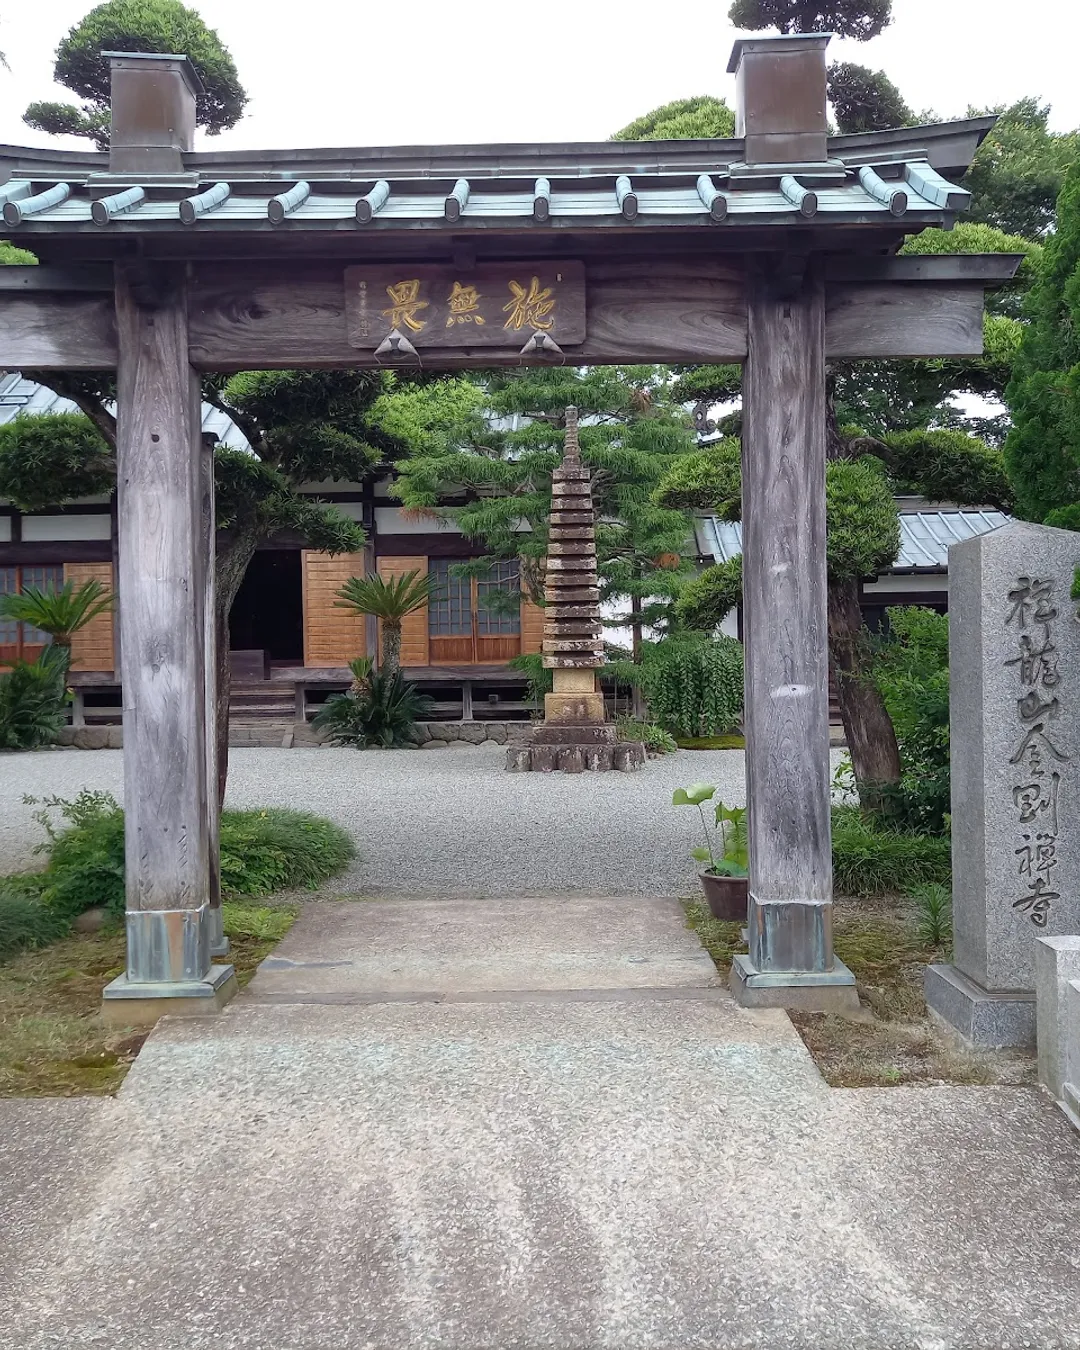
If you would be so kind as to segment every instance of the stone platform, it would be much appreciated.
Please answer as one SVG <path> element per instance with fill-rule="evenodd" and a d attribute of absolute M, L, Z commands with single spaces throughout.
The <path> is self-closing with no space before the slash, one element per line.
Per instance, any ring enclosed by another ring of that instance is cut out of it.
<path fill-rule="evenodd" d="M 1031 1089 L 926 1087 L 839 1091 L 826 1087 L 785 1013 L 738 1009 L 671 900 L 539 897 L 512 901 L 377 901 L 311 905 L 247 990 L 217 1018 L 160 1023 L 116 1100 L 0 1101 L 0 1346 L 18 1350 L 103 1346 L 115 1350 L 675 1350 L 971 1350 L 1080 1348 L 1077 1185 L 1080 1139 L 1048 1099 Z"/>

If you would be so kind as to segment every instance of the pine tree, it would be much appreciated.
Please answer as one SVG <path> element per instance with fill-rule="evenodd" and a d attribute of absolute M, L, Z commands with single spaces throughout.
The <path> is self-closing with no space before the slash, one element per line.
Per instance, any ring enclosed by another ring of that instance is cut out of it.
<path fill-rule="evenodd" d="M 738 28 L 756 30 L 774 27 L 784 34 L 817 32 L 826 32 L 865 41 L 880 34 L 892 20 L 892 0 L 734 0 L 729 10 L 729 19 Z"/>
<path fill-rule="evenodd" d="M 521 558 L 523 586 L 536 602 L 541 600 L 551 498 L 551 475 L 561 459 L 566 406 L 579 407 L 582 459 L 593 471 L 593 493 L 598 513 L 597 552 L 602 601 L 618 608 L 608 622 L 632 630 L 635 659 L 639 658 L 643 629 L 666 624 L 687 568 L 682 555 L 690 531 L 685 513 L 656 505 L 651 495 L 672 462 L 695 448 L 689 416 L 670 399 L 664 373 L 655 367 L 561 368 L 516 369 L 491 375 L 482 394 L 465 400 L 455 430 L 438 431 L 440 398 L 460 401 L 460 381 L 448 381 L 442 394 L 429 389 L 416 395 L 426 412 L 409 431 L 400 417 L 383 423 L 410 442 L 411 454 L 401 462 L 397 490 L 406 508 L 451 516 L 467 538 L 481 541 L 492 558 Z M 442 498 L 456 487 L 465 490 L 465 500 L 446 506 Z"/>
<path fill-rule="evenodd" d="M 175 0 L 107 0 L 90 11 L 59 43 L 53 79 L 83 99 L 81 106 L 50 101 L 37 101 L 28 107 L 23 119 L 29 126 L 50 134 L 66 134 L 91 138 L 99 149 L 108 149 L 111 127 L 110 106 L 111 86 L 110 63 L 102 53 L 108 51 L 187 54 L 205 88 L 197 98 L 196 123 L 213 135 L 234 125 L 243 114 L 247 99 L 231 56 L 214 30 L 208 28 L 196 11 Z"/>

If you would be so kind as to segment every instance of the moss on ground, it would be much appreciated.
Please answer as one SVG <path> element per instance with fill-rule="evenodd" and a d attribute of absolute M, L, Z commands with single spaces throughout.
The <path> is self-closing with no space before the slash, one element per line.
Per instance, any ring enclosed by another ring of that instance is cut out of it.
<path fill-rule="evenodd" d="M 118 1089 L 149 1031 L 107 1028 L 99 1018 L 103 986 L 124 970 L 124 933 L 118 925 L 92 935 L 72 935 L 43 948 L 23 953 L 0 965 L 0 1097 L 110 1095 Z M 231 944 L 230 959 L 242 987 L 296 919 L 298 908 L 227 902 L 223 908 L 223 924 Z"/>
<path fill-rule="evenodd" d="M 1034 1061 L 1030 1056 L 1012 1052 L 976 1053 L 959 1048 L 931 1022 L 921 990 L 925 965 L 949 959 L 947 952 L 919 941 L 916 917 L 903 897 L 887 896 L 872 900 L 837 900 L 834 913 L 834 944 L 837 955 L 854 972 L 862 1005 L 860 1014 L 845 1018 L 827 1014 L 791 1012 L 790 1016 L 826 1081 L 833 1087 L 876 1087 L 909 1084 L 1026 1084 L 1034 1082 Z M 688 926 L 695 932 L 726 979 L 735 953 L 747 951 L 740 934 L 744 925 L 714 921 L 703 900 L 697 897 L 685 901 Z"/>
<path fill-rule="evenodd" d="M 677 746 L 681 749 L 700 750 L 739 749 L 745 749 L 745 738 L 740 734 L 730 733 L 717 736 L 692 738 L 680 737 L 675 738 Z"/>

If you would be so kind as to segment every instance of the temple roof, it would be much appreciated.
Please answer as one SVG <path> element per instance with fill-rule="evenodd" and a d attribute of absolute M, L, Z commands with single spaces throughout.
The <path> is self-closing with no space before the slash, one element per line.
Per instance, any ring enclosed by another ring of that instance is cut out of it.
<path fill-rule="evenodd" d="M 605 228 L 648 230 L 674 226 L 714 230 L 732 226 L 881 225 L 902 233 L 952 224 L 955 212 L 968 208 L 970 193 L 956 185 L 995 118 L 982 118 L 829 139 L 827 163 L 747 170 L 743 140 L 709 140 L 186 153 L 183 172 L 147 176 L 110 174 L 108 154 L 0 146 L 1 234 L 11 239 L 77 234 L 295 232 L 436 230 L 497 232 Z"/>

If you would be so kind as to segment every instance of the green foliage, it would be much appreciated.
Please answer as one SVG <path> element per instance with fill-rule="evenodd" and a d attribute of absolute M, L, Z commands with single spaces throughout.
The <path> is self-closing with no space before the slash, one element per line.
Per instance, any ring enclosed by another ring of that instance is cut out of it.
<path fill-rule="evenodd" d="M 191 60 L 206 90 L 196 98 L 196 122 L 212 135 L 233 126 L 242 116 L 247 100 L 234 64 L 215 31 L 207 27 L 198 14 L 177 0 L 108 0 L 93 9 L 63 37 L 57 50 L 53 78 L 85 101 L 81 108 L 55 103 L 32 103 L 23 118 L 29 125 L 51 134 L 72 134 L 90 137 L 102 149 L 108 148 L 110 129 L 110 69 L 104 51 L 127 51 L 186 54 Z"/>
<path fill-rule="evenodd" d="M 24 511 L 35 511 L 76 497 L 111 492 L 115 481 L 115 457 L 89 418 L 80 413 L 61 413 L 33 415 L 23 413 L 0 426 L 0 497 L 6 498 Z"/>
<path fill-rule="evenodd" d="M 672 510 L 710 512 L 725 520 L 741 519 L 741 450 L 739 441 L 733 438 L 725 438 L 703 449 L 679 458 L 668 468 L 654 492 L 654 498 L 658 504 Z"/>
<path fill-rule="evenodd" d="M 855 580 L 873 576 L 891 567 L 899 550 L 899 522 L 889 483 L 882 473 L 868 463 L 840 460 L 828 463 L 826 473 L 827 556 L 829 579 L 835 581 Z"/>
<path fill-rule="evenodd" d="M 988 224 L 1014 235 L 1034 240 L 1046 234 L 1053 225 L 1055 205 L 1068 171 L 1080 151 L 1080 133 L 1075 131 L 1061 134 L 1049 131 L 1049 105 L 1041 105 L 1036 97 L 1026 97 L 1008 106 L 969 110 L 968 116 L 996 113 L 999 120 L 978 149 L 963 183 L 974 195 L 969 220 Z"/>
<path fill-rule="evenodd" d="M 707 632 L 713 632 L 729 613 L 742 602 L 742 557 L 740 553 L 722 563 L 709 567 L 683 588 L 676 605 L 676 612 L 679 622 L 687 628 Z"/>
<path fill-rule="evenodd" d="M 1070 170 L 1059 199 L 1057 229 L 1046 243 L 1038 277 L 1028 299 L 1029 320 L 1006 396 L 1014 423 L 1005 445 L 1006 465 L 1016 493 L 1017 511 L 1028 519 L 1043 521 L 1051 511 L 1080 502 L 1080 158 Z"/>
<path fill-rule="evenodd" d="M 880 828 L 862 816 L 858 809 L 850 807 L 834 807 L 832 814 L 832 853 L 835 892 L 840 895 L 862 897 L 901 892 L 914 884 L 929 883 L 949 884 L 951 876 L 951 842 L 947 836 L 930 836 L 907 831 Z"/>
<path fill-rule="evenodd" d="M 708 94 L 696 97 L 680 99 L 662 106 L 635 120 L 613 135 L 611 139 L 619 141 L 665 140 L 670 139 L 726 139 L 734 136 L 734 114 L 724 101 Z"/>
<path fill-rule="evenodd" d="M 1012 509 L 1012 492 L 1001 451 L 959 430 L 914 431 L 887 434 L 882 438 L 886 452 L 881 456 L 898 491 L 922 495 L 931 501 L 952 502 L 964 505 L 991 506 L 1007 512 Z"/>
<path fill-rule="evenodd" d="M 352 577 L 335 593 L 341 598 L 334 602 L 336 607 L 348 609 L 357 614 L 375 616 L 386 624 L 400 626 L 405 617 L 430 603 L 435 587 L 434 575 L 413 570 L 397 577 L 385 578 L 376 574 L 365 577 Z"/>
<path fill-rule="evenodd" d="M 64 710 L 66 695 L 62 668 L 49 661 L 27 662 L 18 660 L 7 673 L 0 674 L 0 749 L 29 750 L 55 742 L 65 722 Z"/>
<path fill-rule="evenodd" d="M 919 606 L 898 606 L 888 609 L 889 635 L 877 645 L 872 662 L 872 677 L 883 698 L 894 728 L 901 757 L 901 782 L 888 793 L 896 822 L 934 835 L 947 832 L 950 800 L 948 617 Z"/>
<path fill-rule="evenodd" d="M 415 723 L 428 718 L 433 710 L 432 700 L 421 694 L 396 671 L 381 671 L 371 676 L 367 693 L 349 693 L 331 696 L 312 720 L 313 727 L 326 732 L 330 741 L 335 744 L 360 748 L 403 748 L 415 745 Z"/>
<path fill-rule="evenodd" d="M 677 378 L 669 391 L 672 399 L 681 403 L 691 402 L 710 404 L 726 402 L 740 397 L 742 386 L 742 368 L 738 365 L 722 365 L 718 366 L 676 366 L 672 368 Z"/>
<path fill-rule="evenodd" d="M 70 579 L 55 590 L 43 590 L 28 585 L 20 592 L 0 595 L 0 618 L 28 624 L 49 634 L 58 646 L 69 647 L 73 636 L 95 618 L 112 607 L 112 595 L 103 584 L 95 579 L 91 579 L 78 586 Z"/>
<path fill-rule="evenodd" d="M 743 706 L 742 645 L 727 636 L 711 637 L 696 633 L 674 634 L 655 643 L 643 644 L 640 680 L 652 720 L 673 734 L 691 737 L 707 736 L 728 731 L 737 725 Z"/>
<path fill-rule="evenodd" d="M 38 260 L 34 255 L 25 249 L 18 247 L 7 241 L 0 241 L 0 265 L 36 265 Z"/>
<path fill-rule="evenodd" d="M 850 62 L 833 62 L 828 68 L 828 97 L 833 109 L 839 131 L 844 135 L 883 130 L 913 124 L 916 118 L 897 88 L 882 71 L 873 71 L 867 67 Z"/>
<path fill-rule="evenodd" d="M 286 889 L 315 889 L 328 878 L 342 871 L 357 854 L 351 835 L 334 823 L 311 813 L 278 808 L 222 812 L 220 838 L 222 892 L 226 896 L 259 896 Z M 263 922 L 262 928 L 273 926 Z"/>
<path fill-rule="evenodd" d="M 754 30 L 776 27 L 783 34 L 825 32 L 865 41 L 880 34 L 891 21 L 892 0 L 734 0 L 729 10 L 729 19 L 736 28 Z"/>
<path fill-rule="evenodd" d="M 543 654 L 539 652 L 520 653 L 506 663 L 513 669 L 521 671 L 528 677 L 528 701 L 537 709 L 542 709 L 545 695 L 553 691 L 553 671 L 543 665 Z"/>
<path fill-rule="evenodd" d="M 691 805 L 697 808 L 700 816 L 706 845 L 691 850 L 691 855 L 710 873 L 723 876 L 746 877 L 748 869 L 748 840 L 745 808 L 727 807 L 721 802 L 716 803 L 713 812 L 713 826 L 719 837 L 719 849 L 715 846 L 704 809 L 704 802 L 714 799 L 716 787 L 705 783 L 696 783 L 687 788 L 676 788 L 672 798 L 672 805 Z"/>
<path fill-rule="evenodd" d="M 43 871 L 30 875 L 44 907 L 67 922 L 86 909 L 101 907 L 118 920 L 124 914 L 124 820 L 122 808 L 109 793 L 84 790 L 73 799 L 46 798 L 34 816 L 46 829 L 47 840 L 38 850 L 49 859 Z M 356 852 L 351 837 L 336 824 L 308 813 L 275 808 L 221 813 L 220 842 L 222 892 L 227 896 L 268 894 L 279 889 L 313 887 L 343 869 Z"/>
<path fill-rule="evenodd" d="M 651 757 L 658 757 L 676 752 L 678 748 L 676 741 L 668 732 L 656 724 L 641 722 L 629 717 L 624 717 L 617 720 L 617 732 L 619 740 L 625 742 L 638 742 L 644 744 L 647 754 Z"/>
<path fill-rule="evenodd" d="M 612 625 L 663 626 L 680 585 L 683 566 L 667 567 L 667 559 L 680 557 L 690 529 L 684 514 L 653 502 L 652 493 L 667 467 L 695 447 L 686 411 L 671 401 L 666 373 L 658 367 L 514 368 L 491 374 L 485 388 L 485 408 L 493 420 L 478 430 L 473 408 L 452 435 L 442 423 L 436 430 L 437 450 L 425 451 L 428 433 L 421 427 L 412 433 L 414 453 L 402 461 L 395 491 L 408 509 L 452 519 L 467 538 L 482 541 L 491 558 L 522 558 L 522 586 L 534 599 L 539 597 L 551 509 L 551 475 L 562 457 L 566 406 L 579 407 L 581 456 L 593 473 L 593 495 L 598 515 L 596 538 L 601 601 L 622 607 L 609 615 Z"/>
<path fill-rule="evenodd" d="M 31 882 L 28 886 L 22 876 L 0 878 L 0 961 L 7 960 L 21 951 L 43 947 L 65 935 L 68 925 L 64 918 L 42 904 L 37 893 L 38 888 Z"/>
<path fill-rule="evenodd" d="M 941 883 L 926 883 L 910 888 L 907 893 L 914 903 L 916 911 L 916 930 L 919 940 L 925 945 L 949 950 L 952 945 L 953 930 L 952 925 L 951 892 L 949 887 Z"/>

